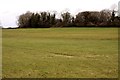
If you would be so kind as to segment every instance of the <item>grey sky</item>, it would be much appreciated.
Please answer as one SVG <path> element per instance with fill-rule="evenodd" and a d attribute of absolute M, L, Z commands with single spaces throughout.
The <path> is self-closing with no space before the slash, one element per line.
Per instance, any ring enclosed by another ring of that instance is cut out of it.
<path fill-rule="evenodd" d="M 93 11 L 97 11 L 95 10 L 99 11 L 103 9 L 111 9 L 111 6 L 115 4 L 117 5 L 119 1 L 120 0 L 1 0 L 0 3 L 0 22 L 2 25 L 3 26 L 17 26 L 16 23 L 17 19 L 19 15 L 25 13 L 27 11 L 35 12 L 44 11 L 48 11 L 52 12 L 57 11 L 57 13 L 62 13 L 60 12 L 68 11 L 74 15 L 81 11 L 88 11 L 86 10 Z"/>

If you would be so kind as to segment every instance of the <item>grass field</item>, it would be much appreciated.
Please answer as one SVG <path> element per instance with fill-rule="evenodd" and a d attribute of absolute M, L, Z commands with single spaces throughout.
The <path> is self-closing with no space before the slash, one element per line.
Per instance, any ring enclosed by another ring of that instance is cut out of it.
<path fill-rule="evenodd" d="M 8 78 L 60 78 L 117 78 L 118 76 L 118 29 L 116 28 L 47 28 L 45 29 L 4 29 L 2 30 L 3 38 L 3 42 L 2 46 L 3 52 L 2 56 L 3 60 L 3 71 L 2 76 Z"/>

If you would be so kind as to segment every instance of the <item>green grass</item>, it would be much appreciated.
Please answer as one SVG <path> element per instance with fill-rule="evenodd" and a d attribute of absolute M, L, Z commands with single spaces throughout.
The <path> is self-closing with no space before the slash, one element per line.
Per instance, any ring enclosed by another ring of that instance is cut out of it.
<path fill-rule="evenodd" d="M 118 76 L 118 29 L 116 28 L 47 28 L 45 29 L 4 29 L 2 30 L 3 38 L 3 50 L 2 54 L 3 60 L 3 71 L 2 76 L 8 78 L 46 78 L 44 77 L 51 78 L 117 78 Z"/>

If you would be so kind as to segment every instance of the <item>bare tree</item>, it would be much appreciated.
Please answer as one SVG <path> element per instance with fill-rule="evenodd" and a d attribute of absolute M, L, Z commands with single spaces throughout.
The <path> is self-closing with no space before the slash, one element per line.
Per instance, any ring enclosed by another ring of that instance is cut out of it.
<path fill-rule="evenodd" d="M 100 11 L 100 18 L 101 22 L 106 22 L 110 20 L 111 16 L 111 11 L 108 9 L 103 9 L 105 10 Z"/>
<path fill-rule="evenodd" d="M 19 16 L 18 23 L 17 23 L 19 27 L 22 27 L 20 28 L 24 27 L 23 28 L 28 27 L 29 27 L 28 23 L 29 25 L 29 20 L 32 15 L 32 12 L 28 12 L 30 11 L 26 12 L 26 13 Z"/>
<path fill-rule="evenodd" d="M 70 13 L 68 12 L 61 14 L 63 23 L 63 26 L 69 26 L 70 22 L 71 24 L 72 17 Z"/>

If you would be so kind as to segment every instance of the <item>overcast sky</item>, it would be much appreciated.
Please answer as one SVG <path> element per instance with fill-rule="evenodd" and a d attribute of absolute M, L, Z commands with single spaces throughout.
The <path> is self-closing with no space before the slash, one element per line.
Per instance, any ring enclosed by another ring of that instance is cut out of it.
<path fill-rule="evenodd" d="M 118 3 L 120 0 L 1 0 L 0 3 L 0 24 L 3 26 L 17 26 L 16 24 L 18 16 L 21 14 L 25 13 L 27 11 L 35 12 L 44 11 L 53 11 L 51 12 L 57 11 L 57 13 L 62 13 L 60 12 L 68 11 L 74 15 L 81 11 L 99 11 L 103 9 L 111 9 L 112 6 L 116 7 L 115 6 L 115 4 L 118 5 Z"/>

